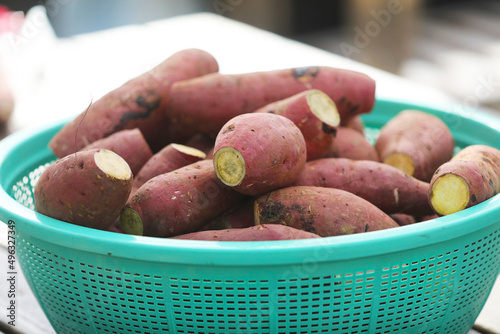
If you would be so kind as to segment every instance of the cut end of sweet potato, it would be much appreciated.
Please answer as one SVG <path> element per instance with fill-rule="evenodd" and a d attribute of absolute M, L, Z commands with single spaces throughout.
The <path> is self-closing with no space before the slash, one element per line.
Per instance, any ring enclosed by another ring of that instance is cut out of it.
<path fill-rule="evenodd" d="M 124 208 L 120 215 L 120 223 L 124 231 L 128 234 L 143 236 L 143 225 L 142 220 L 138 213 L 134 210 L 130 208 Z"/>
<path fill-rule="evenodd" d="M 413 176 L 414 172 L 415 172 L 415 168 L 411 157 L 406 154 L 402 153 L 395 153 L 386 157 L 383 162 L 386 164 L 390 165 L 397 168 L 401 170 L 408 175 Z"/>
<path fill-rule="evenodd" d="M 206 158 L 206 154 L 203 152 L 195 148 L 179 144 L 172 143 L 172 147 L 176 150 L 184 154 L 191 156 L 197 157 L 201 159 L 205 159 Z"/>
<path fill-rule="evenodd" d="M 246 171 L 245 165 L 245 161 L 243 157 L 239 151 L 231 147 L 225 147 L 220 149 L 215 153 L 213 161 L 215 170 L 218 178 L 225 184 L 229 186 L 235 186 L 239 185 L 242 181 L 245 175 Z"/>
<path fill-rule="evenodd" d="M 307 102 L 313 114 L 317 116 L 322 122 L 333 127 L 339 126 L 340 122 L 340 115 L 334 102 L 328 95 L 319 90 L 313 90 L 307 94 Z"/>
<path fill-rule="evenodd" d="M 467 207 L 469 200 L 469 188 L 467 182 L 460 176 L 452 174 L 445 174 L 438 178 L 433 184 L 430 195 L 430 201 L 433 208 L 439 215 L 448 215 L 462 210 Z"/>
<path fill-rule="evenodd" d="M 94 160 L 98 168 L 109 177 L 114 179 L 123 180 L 130 180 L 132 177 L 132 172 L 128 164 L 122 157 L 110 150 L 105 149 L 101 149 L 94 154 Z"/>

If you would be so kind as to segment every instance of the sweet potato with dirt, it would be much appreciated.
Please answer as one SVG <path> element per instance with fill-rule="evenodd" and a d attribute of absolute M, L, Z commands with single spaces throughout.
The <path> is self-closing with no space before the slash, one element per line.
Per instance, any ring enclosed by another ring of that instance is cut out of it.
<path fill-rule="evenodd" d="M 343 235 L 373 231 L 396 227 L 400 226 L 386 214 L 369 202 L 351 193 L 339 189 L 303 186 L 296 186 L 279 189 L 259 197 L 255 202 L 255 219 L 256 225 L 263 224 L 280 224 L 310 232 L 323 237 Z"/>
<path fill-rule="evenodd" d="M 450 161 L 444 164 L 437 169 L 431 181 L 429 192 L 429 202 L 435 212 L 441 216 L 451 214 L 465 209 L 480 203 L 492 197 L 500 192 L 500 150 L 493 147 L 482 145 L 471 145 L 458 152 Z"/>
<path fill-rule="evenodd" d="M 364 160 L 381 161 L 376 150 L 364 136 L 364 135 L 357 131 L 350 128 L 342 127 L 338 127 L 335 141 L 333 141 L 328 152 L 325 157 L 342 158 L 346 158 L 354 160 Z"/>
<path fill-rule="evenodd" d="M 407 175 L 400 170 L 392 166 L 378 162 L 363 160 L 358 161 L 342 158 L 328 158 L 307 162 L 305 168 L 293 184 L 297 186 L 315 186 L 341 189 L 352 193 L 370 202 L 386 213 L 405 213 L 420 216 L 432 213 L 427 198 L 429 184 Z"/>
<path fill-rule="evenodd" d="M 282 225 L 268 224 L 270 225 L 261 225 L 244 228 L 239 228 L 219 230 L 213 230 L 201 231 L 173 237 L 172 239 L 194 240 L 215 241 L 270 241 L 321 238 L 318 235 L 305 231 Z"/>
<path fill-rule="evenodd" d="M 95 149 L 75 153 L 58 160 L 47 168 L 41 175 L 34 189 L 34 198 L 36 211 L 47 216 L 78 225 L 92 228 L 105 230 L 109 228 L 119 216 L 120 212 L 125 205 L 131 190 L 132 178 L 132 173 L 126 161 L 114 152 L 104 149 Z"/>
<path fill-rule="evenodd" d="M 132 183 L 133 188 L 137 189 L 149 180 L 158 175 L 170 172 L 172 171 L 199 161 L 205 159 L 206 155 L 201 151 L 197 149 L 183 145 L 173 143 L 168 145 L 154 155 L 147 161 L 134 178 L 133 185 Z"/>
<path fill-rule="evenodd" d="M 334 102 L 326 94 L 321 91 L 312 89 L 305 91 L 288 98 L 271 103 L 257 110 L 256 112 L 264 112 L 276 114 L 290 119 L 300 130 L 303 135 L 306 142 L 307 160 L 313 160 L 325 157 L 335 139 L 336 129 L 340 122 L 340 116 Z"/>
<path fill-rule="evenodd" d="M 236 228 L 245 228 L 249 227 L 254 226 L 254 198 L 249 198 L 251 199 L 247 200 L 239 206 L 221 215 L 202 227 L 201 230 L 218 230 Z"/>
<path fill-rule="evenodd" d="M 143 135 L 139 129 L 132 129 L 130 130 L 123 130 L 115 133 L 109 136 L 96 141 L 84 147 L 82 150 L 88 150 L 97 148 L 108 149 L 120 155 L 129 165 L 133 174 L 136 175 L 146 162 L 151 158 L 153 154 Z"/>
<path fill-rule="evenodd" d="M 224 184 L 243 194 L 255 196 L 292 184 L 303 169 L 306 161 L 306 146 L 304 138 L 298 127 L 290 120 L 282 116 L 266 113 L 251 113 L 237 116 L 225 124 L 220 131 L 215 141 L 213 162 L 217 176 Z"/>
<path fill-rule="evenodd" d="M 121 213 L 120 220 L 123 229 L 130 234 L 158 237 L 168 237 L 197 231 L 205 224 L 238 204 L 244 200 L 244 196 L 225 186 L 216 176 L 212 160 L 203 160 L 170 172 L 159 175 L 149 180 L 139 188 Z"/>
<path fill-rule="evenodd" d="M 375 144 L 375 147 L 382 161 L 387 164 L 394 166 L 402 170 L 409 175 L 426 182 L 430 181 L 436 169 L 444 163 L 450 160 L 453 155 L 455 144 L 454 139 L 447 125 L 440 119 L 436 116 L 417 110 L 404 110 L 398 114 L 383 126 Z"/>
<path fill-rule="evenodd" d="M 189 130 L 191 135 L 197 132 L 202 132 L 214 138 L 225 123 L 234 117 L 244 113 L 250 113 L 270 103 L 287 98 L 309 89 L 317 89 L 322 91 L 334 101 L 341 118 L 349 118 L 359 114 L 371 111 L 375 100 L 375 81 L 364 74 L 347 70 L 328 67 L 306 67 L 259 72 L 236 74 L 213 74 L 176 83 L 172 86 L 171 97 L 166 112 L 176 128 L 168 131 L 173 134 L 176 129 L 177 135 L 182 137 Z M 172 142 L 182 142 L 182 138 L 173 137 Z"/>
<path fill-rule="evenodd" d="M 154 152 L 165 146 L 164 129 L 161 125 L 167 122 L 164 111 L 168 102 L 171 85 L 176 81 L 189 79 L 218 71 L 218 65 L 213 56 L 204 51 L 196 49 L 188 49 L 176 53 L 151 70 L 133 79 L 94 102 L 89 108 L 61 129 L 52 139 L 49 143 L 49 147 L 57 157 L 62 157 L 79 150 L 91 143 L 121 130 L 139 128 Z"/>

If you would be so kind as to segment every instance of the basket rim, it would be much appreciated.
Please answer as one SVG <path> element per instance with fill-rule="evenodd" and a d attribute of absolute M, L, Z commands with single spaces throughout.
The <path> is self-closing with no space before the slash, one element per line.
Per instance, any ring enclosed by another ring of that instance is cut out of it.
<path fill-rule="evenodd" d="M 71 224 L 39 214 L 14 200 L 2 186 L 0 190 L 0 217 L 5 223 L 9 220 L 15 221 L 19 232 L 25 233 L 47 242 L 70 248 L 102 255 L 154 262 L 200 265 L 242 266 L 283 265 L 292 263 L 343 261 L 393 253 L 439 243 L 462 236 L 500 222 L 500 194 L 475 206 L 454 214 L 417 224 L 391 229 L 359 234 L 312 239 L 277 241 L 227 242 L 201 241 L 170 239 L 136 236 L 96 230 Z M 21 144 L 66 123 L 68 118 L 41 126 L 23 130 L 8 136 L 0 142 L 0 179 L 2 179 L 4 162 Z M 479 110 L 472 109 L 466 116 L 457 116 L 473 123 L 480 123 L 491 128 L 500 135 L 500 123 L 497 118 Z M 435 113 L 452 113 L 445 109 L 393 100 L 377 100 L 375 107 L 400 106 L 405 109 L 421 109 Z M 469 223 L 474 219 L 474 224 Z"/>

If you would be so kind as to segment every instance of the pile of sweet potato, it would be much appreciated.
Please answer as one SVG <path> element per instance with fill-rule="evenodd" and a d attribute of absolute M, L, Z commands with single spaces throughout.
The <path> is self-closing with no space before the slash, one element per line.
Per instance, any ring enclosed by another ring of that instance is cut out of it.
<path fill-rule="evenodd" d="M 415 223 L 459 211 L 488 199 L 500 191 L 500 151 L 491 147 L 476 145 L 468 147 L 453 157 L 455 143 L 449 128 L 438 117 L 416 110 L 402 111 L 382 128 L 374 146 L 364 137 L 364 125 L 359 115 L 372 111 L 375 99 L 375 81 L 361 73 L 328 67 L 311 67 L 228 75 L 218 73 L 218 63 L 210 53 L 195 48 L 177 52 L 152 70 L 131 80 L 98 100 L 54 136 L 48 145 L 59 159 L 45 170 L 34 189 L 35 207 L 39 213 L 75 224 L 103 230 L 155 237 L 169 237 L 179 239 L 229 241 L 262 241 L 326 237 L 381 230 Z"/>

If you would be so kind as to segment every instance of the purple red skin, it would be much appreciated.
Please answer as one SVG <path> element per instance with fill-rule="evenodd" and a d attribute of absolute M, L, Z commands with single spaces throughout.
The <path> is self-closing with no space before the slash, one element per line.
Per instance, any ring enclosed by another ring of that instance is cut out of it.
<path fill-rule="evenodd" d="M 337 135 L 335 140 L 330 147 L 329 151 L 325 157 L 340 158 L 346 158 L 354 160 L 363 160 L 380 161 L 377 151 L 375 149 L 361 133 L 353 129 L 344 127 L 339 127 L 337 130 Z"/>
<path fill-rule="evenodd" d="M 178 129 L 190 129 L 191 135 L 197 132 L 202 132 L 214 138 L 224 124 L 237 115 L 253 112 L 262 107 L 276 101 L 284 99 L 309 89 L 317 89 L 322 91 L 330 97 L 335 103 L 342 119 L 369 112 L 373 107 L 375 99 L 375 81 L 364 74 L 347 70 L 328 67 L 306 67 L 262 72 L 257 72 L 241 74 L 213 74 L 177 83 L 172 86 L 171 97 L 166 113 Z M 175 142 L 179 138 L 170 138 Z"/>
<path fill-rule="evenodd" d="M 414 216 L 401 213 L 397 213 L 395 214 L 391 214 L 390 217 L 400 226 L 404 226 L 413 224 L 417 223 L 417 221 Z"/>
<path fill-rule="evenodd" d="M 300 186 L 280 189 L 259 197 L 255 202 L 256 220 L 259 224 L 280 224 L 307 231 L 323 237 L 360 233 L 398 227 L 399 225 L 386 214 L 369 202 L 348 192 L 338 189 L 317 187 Z"/>
<path fill-rule="evenodd" d="M 151 158 L 153 154 L 143 135 L 139 129 L 132 129 L 130 130 L 123 130 L 115 133 L 105 138 L 96 141 L 86 146 L 81 150 L 88 150 L 97 148 L 101 148 L 110 150 L 121 156 L 129 165 L 132 171 L 133 175 L 136 175 L 146 162 Z"/>
<path fill-rule="evenodd" d="M 217 230 L 235 228 L 245 228 L 250 227 L 255 225 L 254 221 L 254 199 L 252 198 L 238 206 L 236 209 L 231 210 L 224 214 L 218 217 L 207 224 L 203 226 L 202 230 Z"/>
<path fill-rule="evenodd" d="M 364 122 L 360 116 L 359 115 L 357 116 L 345 119 L 341 119 L 340 126 L 343 127 L 355 130 L 364 135 L 364 129 L 365 127 Z"/>
<path fill-rule="evenodd" d="M 150 180 L 140 187 L 127 205 L 131 209 L 135 210 L 141 218 L 143 226 L 143 236 L 168 237 L 197 231 L 206 223 L 243 201 L 244 197 L 221 183 L 216 176 L 211 159 L 198 162 L 164 174 L 159 175 Z"/>
<path fill-rule="evenodd" d="M 256 196 L 292 184 L 304 168 L 306 161 L 306 145 L 303 135 L 292 121 L 282 116 L 263 113 L 251 113 L 235 117 L 225 124 L 218 134 L 214 148 L 215 155 L 222 148 L 231 147 L 239 151 L 245 161 L 246 174 L 240 184 L 232 187 L 236 191 L 246 195 Z"/>
<path fill-rule="evenodd" d="M 404 153 L 412 158 L 415 170 L 412 176 L 426 182 L 430 181 L 435 171 L 438 167 L 451 159 L 453 155 L 455 144 L 453 136 L 445 123 L 435 116 L 424 112 L 412 110 L 406 110 L 401 112 L 383 126 L 376 142 L 375 146 L 382 162 L 388 156 L 394 153 Z"/>
<path fill-rule="evenodd" d="M 463 149 L 459 152 L 448 162 L 439 167 L 436 171 L 431 181 L 429 191 L 429 204 L 432 194 L 432 186 L 439 177 L 449 173 L 462 177 L 466 181 L 469 188 L 469 201 L 466 208 L 476 205 L 494 196 L 500 192 L 500 151 L 495 148 L 483 145 L 471 145 Z"/>
<path fill-rule="evenodd" d="M 58 160 L 47 168 L 42 174 L 35 187 L 34 196 L 36 211 L 47 216 L 74 224 L 97 229 L 106 230 L 115 222 L 126 203 L 131 189 L 132 178 L 128 180 L 120 180 L 109 177 L 96 166 L 93 155 L 101 149 L 95 149 L 75 153 Z"/>
<path fill-rule="evenodd" d="M 120 87 L 110 92 L 95 102 L 85 111 L 61 129 L 49 142 L 49 146 L 57 157 L 62 157 L 79 150 L 91 143 L 121 130 L 136 128 L 140 129 L 153 151 L 161 149 L 165 144 L 162 124 L 167 122 L 163 111 L 168 103 L 170 88 L 174 82 L 188 79 L 218 71 L 218 65 L 214 57 L 204 51 L 196 49 L 188 49 L 176 53 L 151 70 L 127 82 Z"/>
<path fill-rule="evenodd" d="M 290 240 L 320 238 L 318 235 L 286 226 L 270 224 L 268 225 L 261 225 L 243 228 L 228 229 L 222 230 L 213 230 L 201 231 L 174 237 L 172 239 L 194 240 L 217 241 L 267 241 Z"/>
<path fill-rule="evenodd" d="M 409 176 L 395 167 L 375 161 L 359 160 L 353 160 L 342 158 L 328 158 L 309 162 L 295 182 L 295 186 L 312 186 L 334 188 L 345 190 L 365 199 L 386 213 L 405 213 L 418 216 L 434 213 L 428 203 L 427 195 L 429 184 Z"/>
<path fill-rule="evenodd" d="M 313 160 L 325 157 L 330 147 L 334 141 L 336 133 L 336 127 L 333 127 L 323 122 L 312 112 L 307 100 L 307 95 L 312 92 L 308 90 L 285 99 L 271 103 L 255 111 L 257 113 L 261 113 L 265 112 L 283 116 L 291 120 L 300 130 L 303 135 L 306 142 L 307 160 Z"/>
<path fill-rule="evenodd" d="M 197 134 L 196 134 L 187 141 L 184 145 L 195 148 L 205 153 L 206 154 L 213 150 L 214 144 L 214 140 L 203 134 L 199 133 Z"/>
<path fill-rule="evenodd" d="M 171 144 L 169 144 L 150 158 L 144 165 L 134 179 L 132 186 L 137 189 L 149 180 L 158 175 L 170 172 L 180 168 L 194 163 L 203 159 L 196 156 L 187 154 L 178 150 Z"/>

